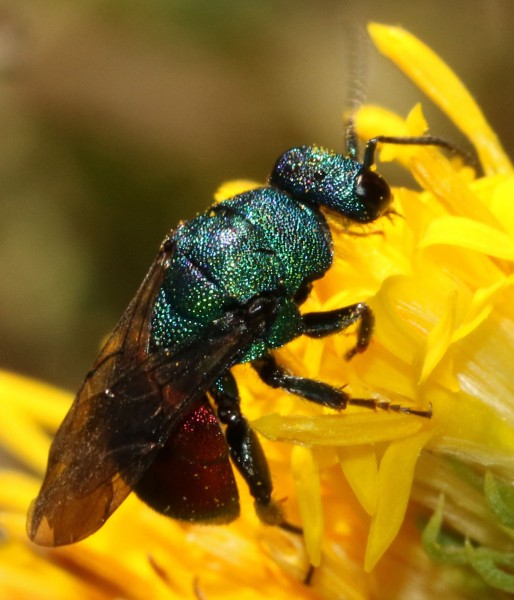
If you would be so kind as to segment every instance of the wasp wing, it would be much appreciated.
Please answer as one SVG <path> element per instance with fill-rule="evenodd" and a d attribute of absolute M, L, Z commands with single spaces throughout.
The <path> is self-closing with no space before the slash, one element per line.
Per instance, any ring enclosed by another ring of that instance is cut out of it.
<path fill-rule="evenodd" d="M 141 478 L 166 443 L 173 428 L 204 402 L 204 394 L 220 374 L 232 365 L 239 353 L 247 347 L 264 325 L 263 315 L 255 314 L 213 325 L 206 337 L 172 354 L 164 350 L 149 354 L 151 318 L 154 303 L 173 253 L 172 237 L 165 243 L 138 291 L 87 376 L 51 445 L 46 474 L 39 494 L 29 509 L 27 531 L 30 538 L 40 545 L 55 546 L 76 542 L 96 531 L 122 502 Z"/>

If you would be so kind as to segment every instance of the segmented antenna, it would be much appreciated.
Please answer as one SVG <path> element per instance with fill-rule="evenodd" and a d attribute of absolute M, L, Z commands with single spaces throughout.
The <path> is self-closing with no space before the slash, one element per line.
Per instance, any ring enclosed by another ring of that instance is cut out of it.
<path fill-rule="evenodd" d="M 468 152 L 464 151 L 454 144 L 438 137 L 429 135 L 409 137 L 398 137 L 381 135 L 368 140 L 365 149 L 362 163 L 364 167 L 370 168 L 375 162 L 375 153 L 378 144 L 414 145 L 419 146 L 437 146 L 445 149 L 456 155 L 460 156 L 466 164 L 476 167 L 476 161 Z"/>
<path fill-rule="evenodd" d="M 370 42 L 364 29 L 353 23 L 347 22 L 344 27 L 346 34 L 347 77 L 347 95 L 345 104 L 344 119 L 346 155 L 355 160 L 359 160 L 359 141 L 355 126 L 355 115 L 366 99 L 368 83 Z M 464 151 L 454 144 L 436 136 L 428 135 L 409 137 L 400 137 L 379 135 L 367 141 L 362 161 L 364 167 L 369 168 L 375 164 L 375 155 L 378 144 L 389 144 L 427 146 L 436 146 L 447 150 L 452 154 L 460 156 L 464 162 L 478 170 L 479 165 L 475 157 L 468 152 Z"/>
<path fill-rule="evenodd" d="M 346 52 L 347 58 L 346 62 L 348 66 L 347 73 L 347 94 L 344 113 L 345 131 L 346 154 L 353 159 L 357 159 L 359 154 L 359 147 L 358 138 L 355 127 L 354 117 L 356 112 L 362 105 L 366 96 L 369 66 L 369 51 L 370 47 L 369 42 L 364 30 L 353 23 L 347 23 L 345 28 L 346 30 Z"/>

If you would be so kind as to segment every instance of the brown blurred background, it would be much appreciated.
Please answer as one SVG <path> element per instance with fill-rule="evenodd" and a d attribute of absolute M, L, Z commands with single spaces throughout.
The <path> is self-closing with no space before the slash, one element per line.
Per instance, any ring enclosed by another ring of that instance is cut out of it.
<path fill-rule="evenodd" d="M 510 0 L 439 0 L 415 3 L 405 1 L 283 0 L 0 0 L 0 366 L 76 389 L 95 356 L 101 339 L 113 326 L 136 289 L 168 228 L 206 207 L 219 183 L 238 176 L 263 180 L 279 153 L 291 145 L 315 142 L 342 149 L 342 112 L 346 98 L 348 55 L 345 45 L 349 22 L 362 27 L 369 20 L 402 25 L 421 37 L 446 59 L 473 92 L 510 153 L 514 157 L 514 3 Z M 373 50 L 369 49 L 368 99 L 404 113 L 422 96 L 411 84 Z M 423 100 L 433 133 L 463 143 L 459 135 L 436 110 Z"/>

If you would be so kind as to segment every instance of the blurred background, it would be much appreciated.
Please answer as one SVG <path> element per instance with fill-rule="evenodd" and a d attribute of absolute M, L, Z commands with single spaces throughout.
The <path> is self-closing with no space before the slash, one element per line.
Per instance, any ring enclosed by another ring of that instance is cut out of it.
<path fill-rule="evenodd" d="M 264 180 L 278 155 L 291 145 L 317 143 L 342 150 L 343 146 L 342 114 L 348 91 L 348 26 L 363 27 L 370 20 L 403 25 L 431 46 L 453 67 L 476 97 L 510 155 L 514 157 L 514 34 L 514 3 L 510 0 L 436 0 L 431 2 L 319 0 L 73 0 L 0 0 L 0 366 L 76 390 L 96 355 L 102 338 L 114 325 L 134 293 L 166 232 L 178 222 L 206 208 L 220 182 L 240 177 Z M 421 99 L 433 133 L 465 145 L 458 133 L 402 75 L 370 48 L 361 50 L 368 65 L 367 99 L 404 114 Z"/>

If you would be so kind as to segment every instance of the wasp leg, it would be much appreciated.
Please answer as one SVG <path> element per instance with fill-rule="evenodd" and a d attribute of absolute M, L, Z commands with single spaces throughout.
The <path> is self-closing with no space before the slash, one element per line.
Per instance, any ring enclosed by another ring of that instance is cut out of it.
<path fill-rule="evenodd" d="M 272 388 L 280 388 L 313 402 L 336 409 L 344 409 L 350 400 L 348 394 L 341 390 L 319 381 L 291 375 L 282 367 L 278 364 L 272 355 L 267 354 L 262 357 L 254 360 L 251 364 L 263 381 Z"/>
<path fill-rule="evenodd" d="M 278 364 L 273 356 L 267 354 L 260 358 L 255 360 L 251 364 L 265 383 L 273 388 L 279 388 L 321 405 L 336 409 L 343 409 L 350 405 L 359 406 L 375 410 L 381 410 L 413 415 L 430 418 L 432 414 L 431 408 L 427 410 L 420 410 L 374 398 L 352 398 L 344 391 L 319 381 L 291 375 L 282 367 Z"/>
<path fill-rule="evenodd" d="M 281 507 L 271 499 L 272 489 L 272 482 L 268 464 L 260 443 L 256 435 L 241 412 L 240 407 L 240 400 L 236 382 L 232 373 L 228 372 L 218 379 L 209 391 L 216 404 L 218 417 L 226 427 L 225 434 L 233 463 L 247 483 L 249 490 L 255 501 L 255 509 L 260 519 L 267 524 L 280 526 L 287 530 L 298 532 L 298 528 L 286 522 Z"/>
<path fill-rule="evenodd" d="M 313 576 L 315 572 L 316 568 L 315 566 L 311 564 L 308 569 L 303 581 L 304 585 L 309 586 L 311 585 Z"/>
<path fill-rule="evenodd" d="M 373 330 L 374 322 L 373 312 L 367 304 L 362 302 L 330 311 L 306 313 L 302 318 L 304 327 L 303 334 L 313 338 L 319 338 L 338 333 L 360 320 L 357 336 L 357 342 L 355 346 L 347 352 L 346 359 L 349 360 L 358 353 L 365 351 L 369 344 Z"/>

